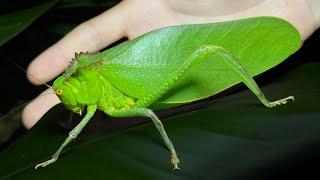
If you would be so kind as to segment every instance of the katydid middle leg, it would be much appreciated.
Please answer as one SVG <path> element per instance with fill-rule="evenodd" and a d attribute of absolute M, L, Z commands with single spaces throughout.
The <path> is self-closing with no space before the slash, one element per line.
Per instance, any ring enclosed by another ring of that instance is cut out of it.
<path fill-rule="evenodd" d="M 173 144 L 167 134 L 162 123 L 153 111 L 149 109 L 145 108 L 125 108 L 117 110 L 118 109 L 109 108 L 104 111 L 111 116 L 118 117 L 131 117 L 138 116 L 149 117 L 153 122 L 160 134 L 165 144 L 169 150 L 171 154 L 171 162 L 173 165 L 175 170 L 177 170 L 179 169 L 178 165 L 180 162 Z"/>

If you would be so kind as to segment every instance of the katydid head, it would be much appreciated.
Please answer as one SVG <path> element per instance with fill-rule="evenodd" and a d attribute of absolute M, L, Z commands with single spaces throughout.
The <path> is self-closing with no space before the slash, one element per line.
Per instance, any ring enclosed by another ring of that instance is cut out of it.
<path fill-rule="evenodd" d="M 80 91 L 76 87 L 69 83 L 66 83 L 65 78 L 62 76 L 60 76 L 54 81 L 53 86 L 54 93 L 58 96 L 61 101 L 65 106 L 65 107 L 74 112 L 81 115 L 83 111 L 84 107 L 84 105 L 80 104 L 77 99 L 75 93 Z"/>
<path fill-rule="evenodd" d="M 64 105 L 70 110 L 76 113 L 81 114 L 86 106 L 99 103 L 103 95 L 103 84 L 99 75 L 99 72 L 95 71 L 95 69 L 89 69 L 89 68 L 84 71 L 79 71 L 75 76 L 66 77 L 63 75 L 59 77 L 54 81 L 53 85 L 53 89 L 55 93 L 59 98 Z"/>

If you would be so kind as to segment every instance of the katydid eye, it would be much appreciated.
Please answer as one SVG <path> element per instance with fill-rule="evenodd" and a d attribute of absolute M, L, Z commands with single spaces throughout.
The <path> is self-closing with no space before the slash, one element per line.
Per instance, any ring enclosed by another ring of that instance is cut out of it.
<path fill-rule="evenodd" d="M 56 91 L 55 89 L 55 94 L 59 96 L 62 95 L 63 91 L 61 89 L 57 89 Z"/>

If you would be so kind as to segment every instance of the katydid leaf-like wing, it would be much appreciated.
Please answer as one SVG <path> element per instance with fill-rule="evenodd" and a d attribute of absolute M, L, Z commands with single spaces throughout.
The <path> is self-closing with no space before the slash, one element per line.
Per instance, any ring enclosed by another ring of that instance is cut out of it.
<path fill-rule="evenodd" d="M 103 72 L 113 84 L 115 86 L 128 95 L 137 98 L 141 98 L 151 92 L 169 76 L 197 49 L 203 45 L 214 45 L 223 47 L 241 60 L 242 65 L 244 65 L 252 76 L 257 75 L 279 64 L 292 54 L 300 47 L 301 41 L 299 32 L 290 24 L 286 21 L 273 17 L 257 17 L 246 19 L 208 24 L 186 25 L 182 25 L 164 28 L 148 33 L 123 45 L 120 49 L 122 53 L 115 53 L 118 47 L 113 48 L 102 53 L 106 55 L 109 51 L 112 56 L 103 67 Z M 212 56 L 200 63 L 193 65 L 175 87 L 164 97 L 157 103 L 181 103 L 188 102 L 204 98 L 218 93 L 240 82 L 239 76 L 230 69 L 220 60 L 218 56 Z"/>

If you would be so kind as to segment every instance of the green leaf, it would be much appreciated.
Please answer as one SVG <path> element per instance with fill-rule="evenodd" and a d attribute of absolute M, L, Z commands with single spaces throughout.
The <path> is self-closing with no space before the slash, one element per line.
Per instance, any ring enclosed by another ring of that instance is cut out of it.
<path fill-rule="evenodd" d="M 44 3 L 42 4 L 32 8 L 18 11 L 0 15 L 0 46 L 2 45 L 21 32 L 25 29 L 34 21 L 59 1 L 60 0 L 51 0 Z"/>
<path fill-rule="evenodd" d="M 290 95 L 295 95 L 297 101 L 272 109 L 266 109 L 248 90 L 220 98 L 213 98 L 213 101 L 203 102 L 197 105 L 205 108 L 167 118 L 161 118 L 182 160 L 180 172 L 174 172 L 169 161 L 169 153 L 165 147 L 159 134 L 151 122 L 127 129 L 118 130 L 114 132 L 100 130 L 110 126 L 114 128 L 123 122 L 131 124 L 138 120 L 103 117 L 102 119 L 92 120 L 86 130 L 78 139 L 65 149 L 60 159 L 48 167 L 35 170 L 34 166 L 50 157 L 67 136 L 67 132 L 57 125 L 57 121 L 68 118 L 67 111 L 61 106 L 56 107 L 49 113 L 31 130 L 0 153 L 0 179 L 125 179 L 247 179 L 269 179 L 284 167 L 288 167 L 297 161 L 308 159 L 312 153 L 318 153 L 315 149 L 320 139 L 320 116 L 318 103 L 320 99 L 320 85 L 318 75 L 320 65 L 319 61 L 310 61 L 299 57 L 290 61 L 261 77 L 265 85 L 261 88 L 270 99 L 276 99 Z M 178 108 L 179 112 L 184 111 L 184 107 Z"/>

